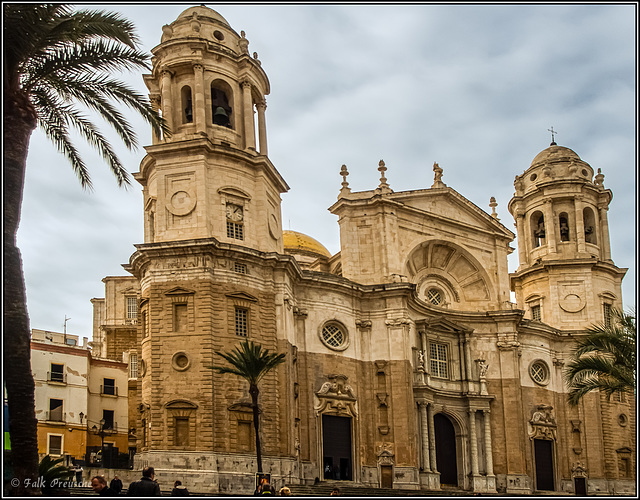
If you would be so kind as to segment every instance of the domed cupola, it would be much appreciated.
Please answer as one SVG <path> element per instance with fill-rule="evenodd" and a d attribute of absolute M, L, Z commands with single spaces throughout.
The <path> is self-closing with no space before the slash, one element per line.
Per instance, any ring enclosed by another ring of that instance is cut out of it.
<path fill-rule="evenodd" d="M 203 136 L 209 137 L 213 143 L 226 145 L 255 154 L 267 155 L 265 116 L 265 97 L 270 91 L 268 79 L 255 52 L 251 57 L 248 50 L 249 42 L 242 31 L 239 36 L 219 13 L 205 6 L 196 6 L 184 10 L 173 23 L 163 26 L 161 44 L 152 49 L 152 74 L 145 76 L 145 82 L 150 92 L 152 103 L 161 110 L 172 131 L 171 138 L 154 138 L 154 143 L 187 140 Z M 258 138 L 255 130 L 254 115 L 257 111 L 258 118 Z"/>
<path fill-rule="evenodd" d="M 624 273 L 614 266 L 611 257 L 607 211 L 613 196 L 611 191 L 604 188 L 604 176 L 599 168 L 595 177 L 593 168 L 571 149 L 552 142 L 550 146 L 536 155 L 529 168 L 514 180 L 515 193 L 507 207 L 516 221 L 519 267 L 511 276 L 511 286 L 521 307 L 532 311 L 532 317 L 553 324 L 561 324 L 570 317 L 579 322 L 597 321 L 599 317 L 587 312 L 584 305 L 604 304 L 603 297 L 589 296 L 590 291 L 598 288 L 593 280 L 604 280 L 615 285 L 607 299 L 614 302 L 620 298 L 619 284 Z M 540 306 L 545 303 L 546 311 Z"/>

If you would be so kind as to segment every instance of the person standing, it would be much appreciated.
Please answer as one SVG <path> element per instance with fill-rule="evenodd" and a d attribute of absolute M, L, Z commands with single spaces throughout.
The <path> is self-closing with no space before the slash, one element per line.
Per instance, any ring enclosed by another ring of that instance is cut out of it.
<path fill-rule="evenodd" d="M 98 493 L 98 495 L 103 496 L 117 496 L 118 494 L 107 485 L 106 479 L 102 476 L 94 476 L 91 480 L 91 486 L 94 492 Z"/>
<path fill-rule="evenodd" d="M 189 492 L 187 488 L 183 485 L 182 484 L 180 480 L 176 480 L 174 484 L 174 487 L 171 493 L 171 496 L 189 496 Z"/>
<path fill-rule="evenodd" d="M 143 470 L 141 479 L 137 481 L 132 482 L 127 491 L 127 496 L 135 496 L 140 497 L 157 496 L 161 496 L 160 488 L 157 482 L 154 480 L 155 476 L 155 472 L 153 467 L 145 467 Z"/>
<path fill-rule="evenodd" d="M 113 490 L 119 495 L 121 492 L 123 488 L 123 484 L 121 480 L 119 479 L 117 475 L 114 475 L 114 477 L 111 481 L 109 485 L 109 487 Z"/>

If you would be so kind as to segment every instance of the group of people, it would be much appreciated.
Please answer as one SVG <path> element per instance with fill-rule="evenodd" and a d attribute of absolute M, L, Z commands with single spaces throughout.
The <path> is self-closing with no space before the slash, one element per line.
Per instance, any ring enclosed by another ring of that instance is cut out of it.
<path fill-rule="evenodd" d="M 160 486 L 155 480 L 155 472 L 153 467 L 144 467 L 141 479 L 131 483 L 127 491 L 126 495 L 140 497 L 161 496 Z M 97 475 L 92 478 L 91 483 L 92 489 L 101 496 L 118 496 L 122 493 L 123 485 L 121 480 L 116 474 L 108 485 L 104 476 Z M 189 492 L 187 488 L 183 486 L 180 480 L 176 480 L 170 496 L 188 496 Z"/>

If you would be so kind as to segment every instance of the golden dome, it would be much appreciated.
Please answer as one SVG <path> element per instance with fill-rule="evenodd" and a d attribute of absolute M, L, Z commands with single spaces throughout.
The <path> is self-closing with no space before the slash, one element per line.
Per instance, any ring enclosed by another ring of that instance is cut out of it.
<path fill-rule="evenodd" d="M 283 233 L 283 244 L 285 252 L 293 254 L 297 253 L 319 255 L 317 256 L 331 257 L 330 253 L 323 245 L 313 238 L 305 234 L 289 230 L 285 230 Z"/>

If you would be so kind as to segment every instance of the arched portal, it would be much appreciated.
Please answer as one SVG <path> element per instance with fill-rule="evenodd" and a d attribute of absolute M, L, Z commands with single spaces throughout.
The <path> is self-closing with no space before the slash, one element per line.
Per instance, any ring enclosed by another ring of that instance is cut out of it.
<path fill-rule="evenodd" d="M 436 461 L 437 469 L 440 473 L 440 483 L 450 485 L 458 486 L 458 479 L 456 449 L 456 435 L 454 427 L 448 417 L 441 413 L 439 413 L 434 416 L 434 426 L 436 445 Z"/>

